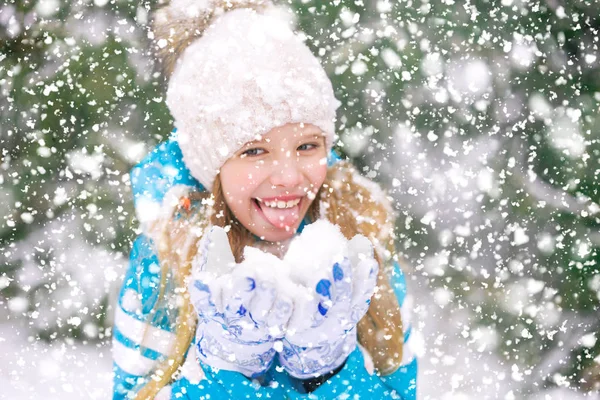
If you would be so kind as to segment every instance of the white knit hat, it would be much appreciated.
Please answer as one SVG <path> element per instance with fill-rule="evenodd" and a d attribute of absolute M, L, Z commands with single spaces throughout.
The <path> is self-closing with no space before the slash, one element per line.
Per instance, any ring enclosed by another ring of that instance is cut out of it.
<path fill-rule="evenodd" d="M 302 41 L 292 31 L 288 23 L 271 6 L 264 9 L 237 8 L 217 16 L 213 13 L 201 37 L 194 39 L 178 58 L 168 86 L 166 102 L 174 118 L 184 162 L 194 176 L 209 191 L 221 166 L 245 143 L 258 138 L 272 129 L 290 123 L 308 123 L 319 127 L 324 132 L 328 152 L 333 144 L 335 128 L 335 112 L 340 103 L 335 98 L 331 83 L 319 61 Z M 189 17 L 207 11 L 197 7 L 213 7 L 220 1 L 204 0 L 193 2 L 186 0 L 178 0 L 170 6 L 195 5 L 184 9 Z"/>

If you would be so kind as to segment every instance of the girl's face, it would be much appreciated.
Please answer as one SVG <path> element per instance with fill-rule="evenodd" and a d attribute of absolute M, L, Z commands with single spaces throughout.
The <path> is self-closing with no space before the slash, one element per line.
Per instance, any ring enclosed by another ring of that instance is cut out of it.
<path fill-rule="evenodd" d="M 320 129 L 315 126 L 307 124 L 288 124 L 271 130 L 259 140 L 246 143 L 220 168 L 220 177 L 226 203 L 240 223 L 254 234 L 264 240 L 275 242 L 285 240 L 294 235 L 319 189 L 324 182 L 327 170 L 325 139 Z"/>

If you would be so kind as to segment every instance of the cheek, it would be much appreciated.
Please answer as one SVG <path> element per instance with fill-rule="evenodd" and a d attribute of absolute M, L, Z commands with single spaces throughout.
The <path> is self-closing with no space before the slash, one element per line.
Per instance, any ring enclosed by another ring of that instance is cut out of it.
<path fill-rule="evenodd" d="M 258 182 L 256 174 L 241 173 L 234 176 L 227 176 L 223 178 L 222 183 L 226 199 L 229 204 L 242 203 L 250 200 L 254 191 L 258 185 L 257 182 Z"/>
<path fill-rule="evenodd" d="M 248 197 L 248 190 L 246 186 L 240 183 L 236 185 L 233 181 L 231 185 L 223 185 L 226 202 L 231 205 L 240 204 L 246 201 Z"/>
<path fill-rule="evenodd" d="M 225 191 L 234 193 L 238 191 L 242 188 L 245 189 L 248 184 L 249 179 L 248 179 L 243 166 L 238 163 L 229 163 L 224 165 L 221 169 L 220 174 L 222 186 Z"/>
<path fill-rule="evenodd" d="M 317 163 L 312 165 L 307 172 L 308 172 L 308 176 L 311 183 L 315 189 L 320 188 L 324 181 L 326 177 L 327 171 L 327 164 L 321 165 Z"/>

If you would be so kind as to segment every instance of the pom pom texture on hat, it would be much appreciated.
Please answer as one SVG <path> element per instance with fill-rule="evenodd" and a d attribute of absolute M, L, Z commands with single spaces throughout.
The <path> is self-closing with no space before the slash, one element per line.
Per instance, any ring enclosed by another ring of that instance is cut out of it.
<path fill-rule="evenodd" d="M 273 3 L 269 0 L 172 0 L 165 6 L 156 10 L 152 23 L 152 33 L 156 47 L 157 54 L 162 63 L 163 70 L 168 76 L 172 73 L 177 59 L 192 41 L 202 36 L 203 32 L 215 18 L 227 11 L 239 8 L 246 8 L 258 10 L 263 10 Z"/>

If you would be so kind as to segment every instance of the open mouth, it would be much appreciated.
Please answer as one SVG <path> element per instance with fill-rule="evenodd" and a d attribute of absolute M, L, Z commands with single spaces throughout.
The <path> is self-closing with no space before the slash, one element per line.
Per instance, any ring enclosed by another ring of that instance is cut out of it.
<path fill-rule="evenodd" d="M 253 199 L 256 206 L 262 217 L 272 225 L 278 228 L 288 228 L 294 226 L 300 218 L 299 213 L 304 197 L 294 199 L 285 201 L 283 200 L 277 200 L 269 201 L 256 198 Z"/>
<path fill-rule="evenodd" d="M 299 204 L 302 198 L 298 198 L 294 200 L 284 201 L 264 201 L 259 199 L 255 199 L 255 200 L 259 205 L 263 204 L 268 207 L 272 208 L 283 209 L 291 208 Z"/>

